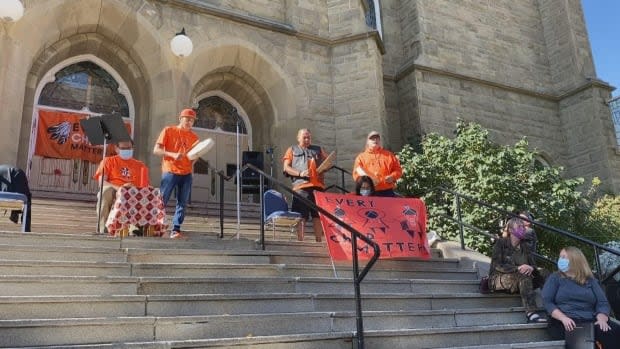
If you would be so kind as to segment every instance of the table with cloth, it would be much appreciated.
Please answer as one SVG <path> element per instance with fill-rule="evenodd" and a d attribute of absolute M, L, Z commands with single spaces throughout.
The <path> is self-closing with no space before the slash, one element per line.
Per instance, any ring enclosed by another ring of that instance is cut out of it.
<path fill-rule="evenodd" d="M 159 188 L 155 188 L 151 186 L 140 188 L 133 186 L 124 186 L 119 188 L 116 194 L 116 199 L 108 217 L 106 224 L 108 232 L 111 236 L 127 236 L 130 225 L 144 227 L 144 236 L 161 236 L 166 232 L 167 226 L 165 223 L 165 211 L 162 196 Z"/>

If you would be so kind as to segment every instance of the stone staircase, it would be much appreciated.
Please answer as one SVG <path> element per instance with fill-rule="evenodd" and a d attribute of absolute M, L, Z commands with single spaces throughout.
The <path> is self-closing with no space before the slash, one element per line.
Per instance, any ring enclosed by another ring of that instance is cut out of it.
<path fill-rule="evenodd" d="M 117 239 L 94 235 L 94 203 L 35 199 L 33 205 L 33 233 L 17 233 L 18 226 L 3 218 L 0 229 L 0 347 L 83 348 L 255 348 L 264 349 L 355 348 L 356 317 L 350 264 L 331 264 L 324 244 L 307 241 L 290 241 L 291 235 L 287 231 L 268 232 L 266 250 L 260 250 L 255 242 L 258 236 L 258 205 L 244 204 L 240 238 L 236 240 L 236 209 L 227 210 L 225 237 L 219 240 L 218 212 L 209 205 L 193 205 L 184 226 L 189 239 L 131 238 Z M 504 294 L 482 295 L 477 292 L 478 270 L 460 258 L 444 258 L 437 249 L 432 260 L 380 260 L 362 284 L 365 338 L 365 348 L 563 348 L 563 341 L 549 341 L 543 324 L 526 324 L 519 297 Z"/>

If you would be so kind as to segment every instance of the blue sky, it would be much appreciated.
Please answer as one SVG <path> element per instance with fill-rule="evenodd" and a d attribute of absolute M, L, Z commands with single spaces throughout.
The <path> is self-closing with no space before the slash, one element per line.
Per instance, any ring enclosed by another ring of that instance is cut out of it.
<path fill-rule="evenodd" d="M 593 54 L 597 76 L 600 79 L 607 82 L 617 89 L 611 93 L 615 96 L 620 95 L 620 32 L 617 22 L 620 15 L 620 0 L 582 0 L 583 8 Z"/>

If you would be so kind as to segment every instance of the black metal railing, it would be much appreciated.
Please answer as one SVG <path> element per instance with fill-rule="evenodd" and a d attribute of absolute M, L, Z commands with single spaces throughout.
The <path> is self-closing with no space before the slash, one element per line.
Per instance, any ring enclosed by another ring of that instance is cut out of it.
<path fill-rule="evenodd" d="M 239 170 L 242 174 L 246 169 L 250 169 L 259 174 L 260 222 L 260 232 L 259 243 L 262 250 L 265 250 L 264 209 L 264 204 L 263 200 L 265 185 L 265 179 L 269 180 L 270 187 L 276 187 L 287 192 L 311 208 L 316 210 L 351 233 L 353 279 L 356 310 L 356 331 L 355 336 L 358 349 L 364 349 L 364 339 L 363 320 L 361 302 L 361 283 L 377 261 L 380 255 L 380 248 L 378 244 L 329 212 L 310 201 L 304 197 L 296 193 L 290 188 L 290 184 L 281 182 L 252 164 L 246 164 Z M 224 182 L 229 181 L 236 176 L 226 176 L 223 171 L 209 167 L 220 177 L 220 203 L 219 207 L 220 225 L 220 238 L 223 238 L 224 233 L 223 222 L 224 200 Z M 358 238 L 373 248 L 373 255 L 361 271 L 360 270 L 358 251 Z M 345 173 L 351 174 L 348 171 L 337 166 L 333 166 L 329 169 L 335 169 L 341 171 L 341 186 L 336 185 L 332 186 L 337 188 L 343 192 L 348 192 L 345 188 Z"/>
<path fill-rule="evenodd" d="M 465 228 L 485 236 L 492 239 L 496 238 L 497 236 L 463 221 L 461 209 L 463 199 L 482 207 L 492 210 L 506 217 L 515 217 L 529 222 L 534 226 L 550 231 L 581 243 L 593 249 L 595 262 L 596 273 L 596 277 L 604 284 L 611 280 L 620 270 L 620 265 L 606 275 L 603 275 L 600 260 L 600 251 L 602 250 L 620 257 L 620 251 L 608 247 L 588 239 L 582 237 L 572 232 L 557 228 L 549 225 L 542 222 L 519 216 L 519 215 L 499 207 L 495 206 L 483 201 L 457 192 L 446 188 L 437 187 L 429 192 L 449 193 L 455 197 L 456 211 L 456 218 L 449 214 L 435 214 L 442 218 L 447 219 L 457 224 L 459 228 L 459 236 L 462 249 L 465 249 L 464 232 Z M 552 259 L 537 253 L 532 253 L 537 258 L 547 262 L 554 263 Z"/>
<path fill-rule="evenodd" d="M 341 226 L 351 233 L 353 277 L 356 309 L 356 329 L 357 349 L 364 349 L 364 342 L 363 321 L 361 305 L 361 283 L 380 256 L 380 247 L 372 240 L 326 210 L 318 206 L 306 198 L 296 193 L 291 189 L 289 184 L 285 184 L 277 180 L 264 172 L 257 167 L 251 164 L 246 164 L 243 169 L 249 168 L 260 174 L 260 182 L 259 186 L 260 192 L 260 204 L 261 208 L 260 221 L 260 241 L 262 249 L 264 249 L 264 204 L 263 200 L 264 188 L 264 178 L 268 179 L 272 185 L 277 187 L 289 193 L 309 207 L 316 210 L 335 223 Z M 373 248 L 373 255 L 360 273 L 359 266 L 359 261 L 357 243 L 358 238 Z"/>
<path fill-rule="evenodd" d="M 328 191 L 332 189 L 336 189 L 340 191 L 342 193 L 347 193 L 349 192 L 346 188 L 345 174 L 351 177 L 351 172 L 345 169 L 335 165 L 329 168 L 326 172 L 328 172 L 332 170 L 335 170 L 340 171 L 340 184 L 334 184 L 327 186 L 325 190 Z"/>
<path fill-rule="evenodd" d="M 225 174 L 223 170 L 219 170 L 207 163 L 208 168 L 216 174 L 218 175 L 219 179 L 219 219 L 220 229 L 219 238 L 224 238 L 224 187 L 225 181 L 229 181 L 235 177 L 233 176 L 229 176 Z"/>

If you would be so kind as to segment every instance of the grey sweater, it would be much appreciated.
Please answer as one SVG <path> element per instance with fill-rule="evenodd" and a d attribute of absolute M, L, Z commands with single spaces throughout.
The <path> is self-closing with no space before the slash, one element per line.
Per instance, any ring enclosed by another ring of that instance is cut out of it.
<path fill-rule="evenodd" d="M 598 281 L 593 278 L 588 279 L 584 286 L 558 272 L 554 272 L 546 281 L 542 291 L 542 296 L 545 308 L 548 314 L 551 314 L 555 309 L 559 309 L 567 316 L 575 321 L 593 321 L 598 313 L 609 315 L 610 311 L 610 305 Z"/>

